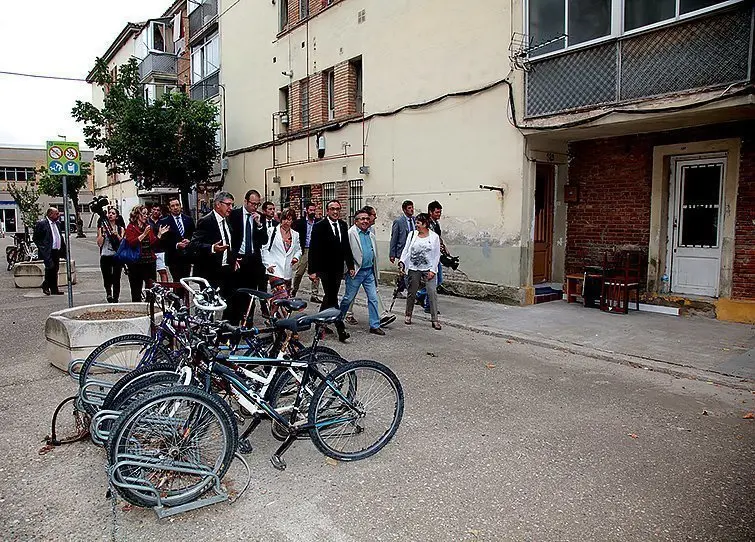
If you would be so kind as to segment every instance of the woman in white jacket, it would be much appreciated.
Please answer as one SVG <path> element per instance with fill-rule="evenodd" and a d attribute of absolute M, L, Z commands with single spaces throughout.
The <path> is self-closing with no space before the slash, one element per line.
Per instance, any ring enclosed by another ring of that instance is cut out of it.
<path fill-rule="evenodd" d="M 409 235 L 400 258 L 400 266 L 408 277 L 408 287 L 405 320 L 405 324 L 411 324 L 411 317 L 415 302 L 415 296 L 420 287 L 421 283 L 425 283 L 430 306 L 430 311 L 432 326 L 435 330 L 440 330 L 441 326 L 438 320 L 436 278 L 440 255 L 440 237 L 434 232 L 429 229 L 429 215 L 421 212 L 416 218 L 416 230 Z"/>
<path fill-rule="evenodd" d="M 261 249 L 262 262 L 266 270 L 273 295 L 278 298 L 288 296 L 293 275 L 293 266 L 297 264 L 302 252 L 298 233 L 290 227 L 296 218 L 295 210 L 287 209 L 280 215 L 280 224 L 268 229 L 268 241 Z"/>

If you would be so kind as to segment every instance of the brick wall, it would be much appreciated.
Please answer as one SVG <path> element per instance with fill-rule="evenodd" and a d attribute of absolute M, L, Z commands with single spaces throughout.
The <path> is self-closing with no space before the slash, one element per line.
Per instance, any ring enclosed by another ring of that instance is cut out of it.
<path fill-rule="evenodd" d="M 755 178 L 755 139 L 748 134 L 755 130 L 752 123 L 731 123 L 668 132 L 661 132 L 579 142 L 570 145 L 569 184 L 579 186 L 579 203 L 569 203 L 567 213 L 566 273 L 581 272 L 585 264 L 598 264 L 602 262 L 603 253 L 622 245 L 634 245 L 647 249 L 649 242 L 653 146 L 727 138 L 744 137 L 741 157 L 737 207 L 732 298 L 755 298 Z"/>
<path fill-rule="evenodd" d="M 289 96 L 290 111 L 289 112 L 289 127 L 291 131 L 296 131 L 302 128 L 300 111 L 301 103 L 300 87 L 301 83 L 297 81 L 290 85 Z"/>
<path fill-rule="evenodd" d="M 321 72 L 310 77 L 310 85 L 309 89 L 310 95 L 310 125 L 316 125 L 327 121 L 327 89 L 326 76 L 327 72 Z"/>
<path fill-rule="evenodd" d="M 733 270 L 732 298 L 739 299 L 755 299 L 755 136 L 752 131 L 755 127 L 751 126 L 750 134 L 744 137 L 741 151 L 740 172 L 737 200 L 737 210 L 735 236 L 735 254 Z"/>
<path fill-rule="evenodd" d="M 288 0 L 288 23 L 281 31 L 281 33 L 287 32 L 306 19 L 300 15 L 300 0 Z M 309 18 L 312 18 L 325 9 L 328 5 L 328 0 L 307 0 L 309 9 Z M 331 6 L 343 0 L 330 0 Z"/>
<path fill-rule="evenodd" d="M 340 215 L 341 219 L 348 220 L 349 214 L 349 209 L 348 205 L 349 199 L 349 185 L 348 181 L 337 181 L 336 184 L 336 199 L 338 199 L 341 205 L 341 211 Z"/>
<path fill-rule="evenodd" d="M 322 184 L 316 184 L 312 185 L 311 194 L 312 201 L 317 207 L 318 211 L 318 215 L 321 215 L 323 207 L 324 202 L 323 201 L 323 197 Z"/>

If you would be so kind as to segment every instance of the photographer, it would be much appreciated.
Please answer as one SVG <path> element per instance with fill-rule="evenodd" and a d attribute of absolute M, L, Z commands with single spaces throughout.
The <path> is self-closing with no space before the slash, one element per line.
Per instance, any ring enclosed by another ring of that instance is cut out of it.
<path fill-rule="evenodd" d="M 109 207 L 105 216 L 105 220 L 100 220 L 97 230 L 97 243 L 100 248 L 100 266 L 108 303 L 117 303 L 119 300 L 122 265 L 116 260 L 115 255 L 117 251 L 124 233 L 124 228 L 119 225 L 119 221 L 120 215 L 115 207 Z"/>

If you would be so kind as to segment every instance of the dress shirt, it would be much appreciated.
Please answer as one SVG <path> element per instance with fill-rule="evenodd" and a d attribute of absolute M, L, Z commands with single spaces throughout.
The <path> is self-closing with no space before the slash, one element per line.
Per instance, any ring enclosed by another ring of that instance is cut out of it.
<path fill-rule="evenodd" d="M 311 238 L 311 234 L 315 221 L 311 221 L 311 223 L 307 218 L 306 223 L 306 227 L 305 248 L 309 249 Z"/>
<path fill-rule="evenodd" d="M 369 230 L 365 231 L 360 230 L 359 233 L 360 242 L 362 250 L 362 260 L 360 268 L 372 268 L 374 264 L 374 256 L 371 238 Z"/>
<path fill-rule="evenodd" d="M 333 231 L 336 238 L 340 243 L 341 240 L 341 233 L 340 226 L 338 222 L 334 222 L 329 218 L 328 217 L 328 221 L 332 231 Z"/>
<path fill-rule="evenodd" d="M 219 230 L 220 230 L 222 243 L 230 246 L 230 241 L 229 232 L 227 228 L 226 220 L 213 209 L 213 213 L 218 224 Z M 224 250 L 222 254 L 222 266 L 228 265 L 228 250 Z M 213 250 L 211 246 L 211 253 Z"/>
<path fill-rule="evenodd" d="M 250 222 L 252 232 L 255 228 L 254 216 L 250 213 L 244 207 L 242 217 L 242 239 L 239 251 L 239 255 L 247 255 L 246 223 L 248 219 Z M 250 255 L 254 253 L 253 239 L 248 241 L 250 244 L 248 254 Z"/>
<path fill-rule="evenodd" d="M 58 228 L 57 223 L 53 222 L 48 218 L 48 222 L 50 226 L 53 240 L 52 245 L 52 250 L 60 250 L 61 244 L 60 232 Z"/>

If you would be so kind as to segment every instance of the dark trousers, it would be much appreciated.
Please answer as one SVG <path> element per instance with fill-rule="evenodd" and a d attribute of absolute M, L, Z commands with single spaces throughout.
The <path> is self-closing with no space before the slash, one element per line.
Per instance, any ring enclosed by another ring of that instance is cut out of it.
<path fill-rule="evenodd" d="M 52 292 L 58 292 L 58 277 L 59 267 L 60 251 L 55 249 L 51 249 L 50 258 L 44 261 L 45 269 L 44 280 L 42 286 L 42 290 L 49 290 Z"/>
<path fill-rule="evenodd" d="M 173 282 L 179 282 L 180 279 L 190 276 L 191 270 L 191 263 L 175 263 L 168 266 Z"/>
<path fill-rule="evenodd" d="M 120 284 L 122 269 L 122 264 L 117 261 L 114 256 L 110 255 L 111 256 L 101 256 L 100 261 L 100 266 L 107 297 L 112 297 L 116 303 L 118 302 L 120 293 Z"/>
<path fill-rule="evenodd" d="M 321 272 L 317 273 L 324 292 L 323 301 L 320 307 L 320 311 L 333 307 L 339 307 L 338 294 L 343 277 L 343 272 Z"/>
<path fill-rule="evenodd" d="M 140 302 L 142 299 L 142 290 L 144 286 L 151 287 L 156 277 L 156 261 L 128 264 L 128 274 L 131 293 L 131 298 L 132 302 Z"/>
<path fill-rule="evenodd" d="M 233 273 L 232 286 L 231 291 L 226 299 L 229 303 L 229 309 L 230 319 L 232 323 L 237 324 L 245 313 L 249 303 L 249 297 L 242 295 L 235 295 L 234 292 L 240 288 L 254 289 L 262 291 L 267 291 L 267 277 L 260 257 L 241 260 L 239 269 Z"/>

